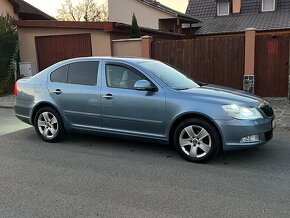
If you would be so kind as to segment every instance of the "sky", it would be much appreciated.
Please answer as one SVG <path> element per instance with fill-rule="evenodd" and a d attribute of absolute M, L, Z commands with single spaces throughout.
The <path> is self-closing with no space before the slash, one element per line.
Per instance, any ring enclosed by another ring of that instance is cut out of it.
<path fill-rule="evenodd" d="M 52 16 L 56 16 L 56 9 L 59 8 L 64 1 L 65 0 L 24 0 L 27 2 L 41 10 L 48 14 Z M 186 9 L 188 1 L 189 0 L 157 0 L 161 3 L 167 6 L 184 13 Z M 102 3 L 106 0 L 97 0 L 98 2 Z M 74 2 L 78 2 L 80 0 L 73 0 Z M 121 1 L 123 0 L 119 0 Z"/>

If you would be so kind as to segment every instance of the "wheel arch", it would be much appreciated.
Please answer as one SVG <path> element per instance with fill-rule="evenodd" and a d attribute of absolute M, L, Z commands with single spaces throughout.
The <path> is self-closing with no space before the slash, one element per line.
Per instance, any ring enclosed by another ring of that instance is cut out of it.
<path fill-rule="evenodd" d="M 224 140 L 222 132 L 220 128 L 216 122 L 210 117 L 204 114 L 196 112 L 189 112 L 191 113 L 186 113 L 182 114 L 175 118 L 170 127 L 168 140 L 169 138 L 169 143 L 173 143 L 174 132 L 178 125 L 185 120 L 192 118 L 198 118 L 206 120 L 208 122 L 213 125 L 213 126 L 217 131 L 221 141 L 221 147 L 224 143 Z"/>
<path fill-rule="evenodd" d="M 34 120 L 37 113 L 40 109 L 45 107 L 49 107 L 55 110 L 61 117 L 64 123 L 65 118 L 64 120 L 64 118 L 60 112 L 57 107 L 56 107 L 52 104 L 48 102 L 39 102 L 39 103 L 35 105 L 32 111 L 31 116 L 31 122 L 34 126 Z"/>

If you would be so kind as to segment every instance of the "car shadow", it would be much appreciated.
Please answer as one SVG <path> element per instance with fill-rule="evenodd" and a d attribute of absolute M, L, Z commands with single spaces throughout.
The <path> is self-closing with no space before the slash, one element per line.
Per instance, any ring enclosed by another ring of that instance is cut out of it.
<path fill-rule="evenodd" d="M 172 159 L 179 162 L 185 162 L 175 151 L 174 147 L 171 145 L 162 144 L 151 142 L 137 141 L 133 139 L 123 139 L 101 136 L 86 134 L 68 134 L 64 141 L 52 145 L 44 142 L 39 138 L 35 132 L 34 128 L 28 128 L 16 132 L 10 133 L 4 136 L 5 137 L 11 138 L 15 141 L 21 140 L 27 142 L 33 142 L 38 146 L 47 147 L 48 145 L 55 149 L 64 150 L 68 148 L 68 147 L 77 149 L 81 152 L 94 152 L 94 150 L 117 153 L 121 152 L 122 153 L 128 155 L 136 153 L 136 155 L 141 153 L 145 158 L 153 155 L 157 158 L 160 157 Z M 282 156 L 277 147 L 272 145 L 275 144 L 275 139 L 267 144 L 256 148 L 237 151 L 223 152 L 217 156 L 214 160 L 210 161 L 207 165 L 219 165 L 242 166 L 250 167 L 260 165 L 264 165 L 264 167 L 276 167 L 280 166 L 279 155 Z M 281 158 L 286 158 L 286 154 Z"/>
<path fill-rule="evenodd" d="M 192 169 L 196 169 L 196 167 L 202 167 L 199 169 L 207 170 L 212 169 L 232 169 L 236 170 L 245 169 L 257 172 L 269 171 L 270 172 L 279 171 L 281 168 L 286 169 L 290 168 L 284 164 L 288 161 L 286 161 L 281 165 L 279 154 L 281 154 L 274 147 L 272 142 L 262 146 L 250 149 L 235 151 L 222 152 L 213 160 L 205 164 L 193 164 L 182 159 L 176 152 L 174 146 L 170 145 L 148 142 L 137 141 L 133 139 L 132 140 L 115 138 L 100 136 L 81 134 L 69 134 L 65 142 L 71 146 L 79 147 L 80 146 L 86 147 L 93 152 L 95 151 L 100 152 L 112 152 L 115 156 L 121 154 L 131 159 L 140 158 L 145 162 L 149 161 L 150 163 L 154 158 L 154 162 L 163 162 L 163 164 L 176 165 L 182 167 L 189 167 Z"/>
<path fill-rule="evenodd" d="M 119 151 L 124 151 L 137 152 L 141 152 L 145 154 L 155 153 L 162 154 L 169 157 L 178 157 L 173 146 L 171 145 L 156 143 L 143 140 L 144 141 L 140 141 L 133 138 L 132 139 L 128 138 L 120 138 L 103 136 L 87 134 L 68 134 L 66 137 L 65 142 L 75 146 L 80 146 L 95 149 L 99 148 L 100 146 L 105 147 L 111 150 L 118 148 Z"/>

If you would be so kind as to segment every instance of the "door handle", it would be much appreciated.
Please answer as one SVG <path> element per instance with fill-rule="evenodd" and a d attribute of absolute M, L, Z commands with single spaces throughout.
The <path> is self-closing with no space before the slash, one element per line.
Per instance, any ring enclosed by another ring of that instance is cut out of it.
<path fill-rule="evenodd" d="M 56 90 L 52 92 L 57 95 L 63 94 L 61 93 L 63 92 L 59 89 L 56 89 Z"/>
<path fill-rule="evenodd" d="M 107 94 L 103 96 L 103 98 L 107 99 L 110 100 L 108 99 L 113 99 L 113 95 L 111 94 Z"/>

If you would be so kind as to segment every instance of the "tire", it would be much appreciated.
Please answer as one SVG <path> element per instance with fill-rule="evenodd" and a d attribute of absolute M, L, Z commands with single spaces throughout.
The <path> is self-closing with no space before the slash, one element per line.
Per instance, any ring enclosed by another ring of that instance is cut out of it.
<path fill-rule="evenodd" d="M 184 121 L 179 124 L 176 129 L 174 133 L 174 144 L 175 148 L 181 157 L 188 161 L 198 163 L 204 163 L 209 161 L 216 157 L 220 149 L 221 145 L 221 140 L 218 132 L 214 126 L 206 120 L 198 118 L 192 118 Z"/>
<path fill-rule="evenodd" d="M 43 140 L 47 142 L 51 142 L 52 143 L 57 142 L 61 140 L 65 137 L 65 131 L 62 119 L 58 113 L 57 111 L 52 108 L 48 107 L 44 107 L 37 111 L 36 115 L 34 119 L 34 125 L 37 133 L 39 137 Z"/>

